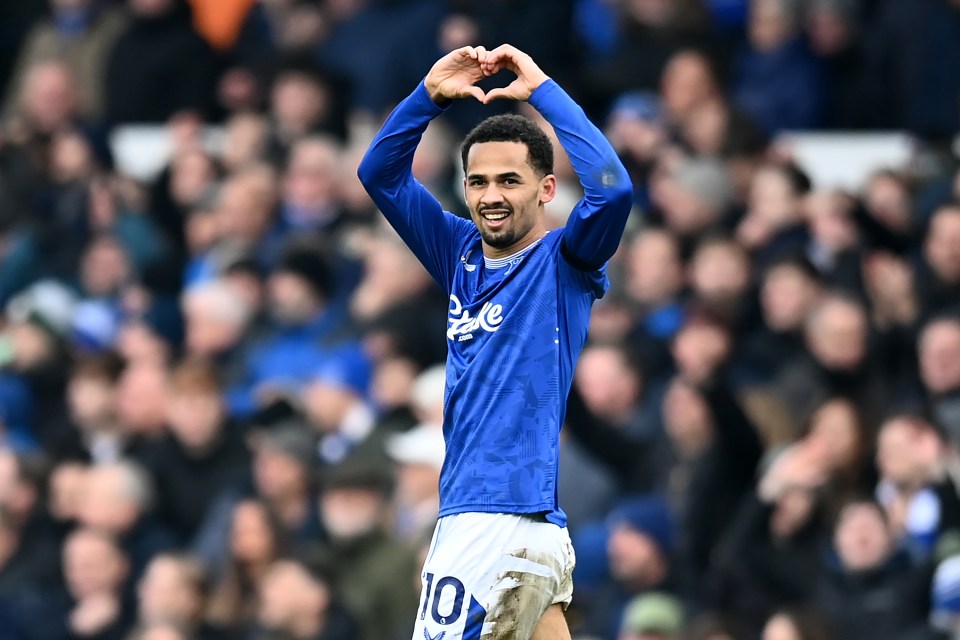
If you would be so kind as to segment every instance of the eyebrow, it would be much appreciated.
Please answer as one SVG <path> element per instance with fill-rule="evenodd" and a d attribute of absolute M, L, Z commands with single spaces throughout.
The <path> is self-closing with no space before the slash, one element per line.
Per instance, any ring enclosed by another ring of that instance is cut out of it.
<path fill-rule="evenodd" d="M 521 178 L 522 180 L 522 175 L 515 171 L 511 171 L 495 175 L 497 180 L 501 180 L 509 178 Z M 467 180 L 478 179 L 486 179 L 485 175 L 477 173 L 472 173 L 467 176 Z"/>

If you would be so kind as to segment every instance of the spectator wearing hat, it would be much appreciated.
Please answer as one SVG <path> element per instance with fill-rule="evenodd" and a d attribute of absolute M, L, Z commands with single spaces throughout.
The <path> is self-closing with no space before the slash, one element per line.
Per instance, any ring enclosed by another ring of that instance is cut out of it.
<path fill-rule="evenodd" d="M 322 519 L 329 536 L 329 542 L 318 549 L 319 557 L 328 557 L 333 573 L 337 575 L 344 605 L 355 614 L 361 625 L 361 640 L 380 640 L 408 634 L 409 613 L 417 607 L 417 594 L 410 578 L 415 571 L 413 551 L 388 533 L 389 525 L 388 519 L 393 481 L 388 469 L 379 464 L 370 464 L 362 460 L 353 460 L 328 470 L 322 477 L 322 488 L 319 502 Z"/>
<path fill-rule="evenodd" d="M 663 218 L 667 227 L 682 240 L 687 254 L 693 241 L 705 233 L 720 228 L 732 204 L 734 196 L 732 178 L 727 167 L 720 161 L 712 158 L 684 157 L 673 162 L 671 166 L 659 165 L 651 181 L 652 202 L 655 210 Z"/>
<path fill-rule="evenodd" d="M 684 624 L 684 615 L 681 603 L 674 597 L 665 593 L 652 592 L 632 598 L 625 611 L 617 640 L 678 640 Z"/>
<path fill-rule="evenodd" d="M 156 487 L 158 516 L 171 526 L 183 541 L 191 540 L 197 532 L 208 510 L 220 493 L 239 482 L 245 476 L 250 459 L 240 426 L 229 421 L 223 401 L 221 384 L 211 366 L 201 361 L 188 360 L 181 363 L 171 371 L 167 418 L 169 432 L 151 451 L 149 463 Z"/>
<path fill-rule="evenodd" d="M 440 472 L 444 463 L 445 446 L 441 426 L 437 424 L 421 424 L 406 432 L 390 435 L 386 441 L 387 453 L 396 465 L 396 491 L 394 497 L 396 512 L 394 518 L 394 531 L 400 539 L 413 543 L 419 542 L 434 528 L 439 511 L 439 488 Z"/>
<path fill-rule="evenodd" d="M 602 560 L 606 565 L 606 571 L 600 582 L 594 584 L 580 579 L 582 595 L 574 606 L 583 616 L 583 627 L 580 631 L 607 637 L 616 636 L 618 624 L 630 599 L 657 590 L 670 590 L 673 585 L 672 560 L 676 545 L 675 518 L 661 497 L 639 497 L 626 499 L 614 507 L 602 528 L 593 527 L 583 530 L 574 540 L 578 549 L 584 548 L 587 555 L 592 547 L 602 545 L 605 549 Z"/>

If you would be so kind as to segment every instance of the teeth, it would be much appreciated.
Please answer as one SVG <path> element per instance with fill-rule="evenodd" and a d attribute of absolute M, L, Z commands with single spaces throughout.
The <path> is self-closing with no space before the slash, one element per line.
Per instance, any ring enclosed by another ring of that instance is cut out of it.
<path fill-rule="evenodd" d="M 505 212 L 503 213 L 483 213 L 483 217 L 489 220 L 500 220 L 506 218 L 509 214 Z"/>

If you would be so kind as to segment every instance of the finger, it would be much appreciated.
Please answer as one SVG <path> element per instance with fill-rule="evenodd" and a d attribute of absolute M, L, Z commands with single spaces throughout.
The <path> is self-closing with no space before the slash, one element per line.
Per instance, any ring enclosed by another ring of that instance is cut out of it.
<path fill-rule="evenodd" d="M 493 101 L 499 99 L 512 99 L 512 97 L 507 89 L 503 88 L 495 88 L 486 93 L 485 97 L 481 100 L 484 104 L 488 104 Z"/>
<path fill-rule="evenodd" d="M 482 65 L 484 64 L 485 60 L 489 54 L 489 52 L 483 46 L 479 46 L 475 48 L 476 57 L 474 58 Z"/>
<path fill-rule="evenodd" d="M 483 90 L 473 84 L 464 88 L 463 91 L 464 94 L 471 96 L 475 98 L 480 102 L 486 104 L 487 97 Z"/>

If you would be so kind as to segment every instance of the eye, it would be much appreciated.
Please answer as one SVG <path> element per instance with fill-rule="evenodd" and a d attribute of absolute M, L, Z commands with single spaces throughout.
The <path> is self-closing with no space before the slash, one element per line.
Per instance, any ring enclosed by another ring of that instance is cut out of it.
<path fill-rule="evenodd" d="M 503 184 L 508 185 L 516 185 L 520 184 L 520 181 L 516 178 L 512 177 L 508 177 L 503 180 Z"/>
<path fill-rule="evenodd" d="M 477 178 L 473 178 L 469 180 L 468 181 L 468 185 L 474 187 L 478 186 L 482 186 L 485 182 L 481 179 Z"/>

